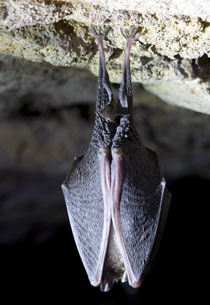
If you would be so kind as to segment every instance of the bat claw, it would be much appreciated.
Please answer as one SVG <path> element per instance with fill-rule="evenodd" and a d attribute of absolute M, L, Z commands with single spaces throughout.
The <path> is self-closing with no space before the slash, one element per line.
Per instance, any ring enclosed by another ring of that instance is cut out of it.
<path fill-rule="evenodd" d="M 97 39 L 100 38 L 104 39 L 110 29 L 110 27 L 108 27 L 104 28 L 104 29 L 100 26 L 96 28 L 95 26 L 91 26 L 90 29 L 91 34 Z"/>
<path fill-rule="evenodd" d="M 140 38 L 140 34 L 138 35 L 137 36 L 138 28 L 130 28 L 129 30 L 127 29 L 120 29 L 122 36 L 127 39 L 132 39 L 130 40 L 135 41 L 139 39 Z"/>

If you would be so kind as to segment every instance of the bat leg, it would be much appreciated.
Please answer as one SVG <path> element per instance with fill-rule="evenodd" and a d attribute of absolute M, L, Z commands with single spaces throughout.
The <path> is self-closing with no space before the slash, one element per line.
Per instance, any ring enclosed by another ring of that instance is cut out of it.
<path fill-rule="evenodd" d="M 104 79 L 108 79 L 109 82 L 109 79 L 108 74 L 106 70 L 105 59 L 103 43 L 103 40 L 106 35 L 108 31 L 108 29 L 105 29 L 103 32 L 101 28 L 98 29 L 98 32 L 95 27 L 91 26 L 90 31 L 92 35 L 96 38 L 98 45 L 99 54 L 100 58 L 99 67 L 99 81 L 103 81 Z"/>
<path fill-rule="evenodd" d="M 121 108 L 119 112 L 123 112 L 125 114 L 130 114 L 132 109 L 132 86 L 131 82 L 130 63 L 130 53 L 131 47 L 133 42 L 139 38 L 139 35 L 135 35 L 137 34 L 137 29 L 131 29 L 129 32 L 126 28 L 125 31 L 121 30 L 122 35 L 126 38 L 126 47 L 124 63 L 123 72 L 122 78 L 119 91 L 119 96 L 120 106 Z"/>
<path fill-rule="evenodd" d="M 99 56 L 99 68 L 98 87 L 96 101 L 97 99 L 96 108 L 101 116 L 112 121 L 114 121 L 116 116 L 114 107 L 114 103 L 112 91 L 108 73 L 106 69 L 105 58 L 103 43 L 103 40 L 107 33 L 109 29 L 107 27 L 103 32 L 100 26 L 98 30 L 97 31 L 95 27 L 91 26 L 90 31 L 92 34 L 96 39 L 98 44 Z"/>

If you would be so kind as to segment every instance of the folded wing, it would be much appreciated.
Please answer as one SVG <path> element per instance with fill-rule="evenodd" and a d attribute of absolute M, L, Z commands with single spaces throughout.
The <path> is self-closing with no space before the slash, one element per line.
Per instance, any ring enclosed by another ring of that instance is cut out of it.
<path fill-rule="evenodd" d="M 84 157 L 74 163 L 72 170 L 68 176 L 62 187 L 68 212 L 70 222 L 75 241 L 82 260 L 90 281 L 92 285 L 96 286 L 100 284 L 102 271 L 100 267 L 99 262 L 103 264 L 100 260 L 101 259 L 100 254 L 102 252 L 101 248 L 104 222 L 104 210 L 103 197 L 100 182 L 100 175 L 97 155 L 91 155 L 91 153 L 87 153 Z"/>
<path fill-rule="evenodd" d="M 115 210 L 114 222 L 117 229 L 118 238 L 120 243 L 128 278 L 129 284 L 134 287 L 140 286 L 147 266 L 153 257 L 158 245 L 159 238 L 166 219 L 163 214 L 167 214 L 168 206 L 168 201 L 163 199 L 165 198 L 164 193 L 166 192 L 165 181 L 163 178 L 158 184 L 158 175 L 157 171 L 152 174 L 152 170 L 158 169 L 158 161 L 155 154 L 149 150 L 145 150 L 144 157 L 148 158 L 144 163 L 148 167 L 142 167 L 142 154 L 138 159 L 138 154 L 134 155 L 131 157 L 125 155 L 124 159 L 123 174 L 123 180 L 120 203 L 117 210 Z M 150 182 L 151 180 L 151 191 L 149 188 Z"/>

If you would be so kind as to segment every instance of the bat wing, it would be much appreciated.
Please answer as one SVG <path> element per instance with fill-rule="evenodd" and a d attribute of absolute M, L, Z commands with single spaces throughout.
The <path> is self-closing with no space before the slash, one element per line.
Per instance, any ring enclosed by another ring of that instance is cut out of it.
<path fill-rule="evenodd" d="M 103 196 L 100 181 L 100 173 L 97 154 L 87 153 L 84 157 L 74 162 L 71 172 L 67 177 L 62 187 L 68 212 L 69 219 L 76 244 L 83 263 L 90 281 L 93 286 L 99 285 L 101 281 L 103 263 L 106 249 L 108 236 L 109 232 L 106 230 L 107 226 L 104 226 L 104 209 Z"/>
<path fill-rule="evenodd" d="M 156 154 L 147 149 L 147 152 L 150 160 L 142 161 L 140 155 L 139 158 L 134 155 L 128 158 L 125 157 L 121 166 L 121 173 L 119 177 L 123 177 L 123 183 L 117 178 L 116 185 L 122 185 L 121 197 L 119 205 L 115 205 L 114 216 L 115 229 L 117 233 L 127 273 L 129 284 L 134 287 L 138 287 L 140 286 L 147 266 L 153 257 L 159 244 L 160 238 L 166 218 L 169 204 L 168 205 L 169 198 L 167 195 L 166 184 L 164 179 L 154 187 L 154 177 L 149 177 L 149 176 L 153 170 L 158 168 L 158 162 Z M 146 163 L 147 167 L 142 169 L 142 163 Z M 151 178 L 151 193 L 149 190 L 150 180 Z M 157 175 L 154 171 L 153 176 Z M 150 154 L 154 154 L 152 158 Z"/>

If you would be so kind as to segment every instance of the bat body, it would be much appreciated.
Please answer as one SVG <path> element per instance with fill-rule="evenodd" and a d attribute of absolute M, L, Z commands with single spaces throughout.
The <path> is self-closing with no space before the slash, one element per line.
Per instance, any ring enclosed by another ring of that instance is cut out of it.
<path fill-rule="evenodd" d="M 123 34 L 127 40 L 124 66 L 122 79 L 119 92 L 119 100 L 118 105 L 114 102 L 108 75 L 106 70 L 103 46 L 103 34 L 97 34 L 93 28 L 92 31 L 98 42 L 100 56 L 98 86 L 96 104 L 96 113 L 94 129 L 89 148 L 84 156 L 76 159 L 70 172 L 62 186 L 71 226 L 76 244 L 90 281 L 93 286 L 101 285 L 102 291 L 109 291 L 114 283 L 120 281 L 128 281 L 132 287 L 139 287 L 148 266 L 155 254 L 166 219 L 170 200 L 170 195 L 166 188 L 166 183 L 160 171 L 157 154 L 143 145 L 134 125 L 132 109 L 132 92 L 130 72 L 130 63 L 129 59 L 132 42 L 137 39 L 134 31 L 130 33 L 126 32 Z"/>

